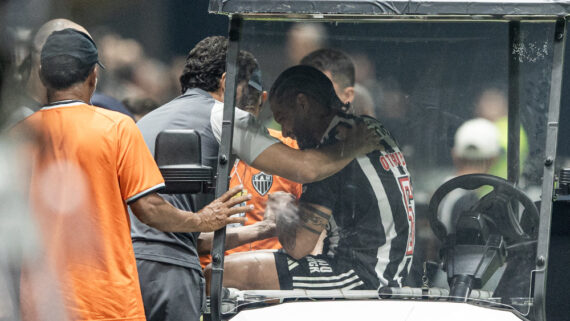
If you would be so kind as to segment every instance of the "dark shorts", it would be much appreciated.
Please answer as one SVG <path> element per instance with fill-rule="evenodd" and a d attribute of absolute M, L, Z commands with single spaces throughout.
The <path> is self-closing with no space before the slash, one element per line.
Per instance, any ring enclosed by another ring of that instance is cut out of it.
<path fill-rule="evenodd" d="M 324 255 L 313 256 L 309 255 L 299 260 L 296 260 L 285 253 L 281 251 L 277 251 L 274 255 L 281 290 L 303 289 L 310 290 L 322 290 L 339 289 L 348 290 L 365 289 L 364 283 L 352 268 L 340 268 L 335 261 Z"/>
<path fill-rule="evenodd" d="M 205 281 L 200 271 L 190 268 L 142 259 L 137 259 L 137 266 L 144 305 L 146 317 L 148 321 L 177 321 L 182 320 L 197 321 L 199 320 L 205 306 Z"/>

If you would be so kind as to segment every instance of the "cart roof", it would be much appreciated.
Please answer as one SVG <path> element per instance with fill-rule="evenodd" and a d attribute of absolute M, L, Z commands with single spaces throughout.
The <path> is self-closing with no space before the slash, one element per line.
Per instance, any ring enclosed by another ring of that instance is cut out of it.
<path fill-rule="evenodd" d="M 502 16 L 506 15 L 521 16 L 564 16 L 569 14 L 570 8 L 570 1 L 542 0 L 498 1 L 490 0 L 474 0 L 469 1 L 453 0 L 401 0 L 387 1 L 365 0 L 296 0 L 292 1 L 276 0 L 210 0 L 209 12 L 223 14 L 261 15 L 266 14 L 279 16 L 304 15 L 358 15 L 387 16 L 448 15 L 470 16 L 481 15 Z"/>

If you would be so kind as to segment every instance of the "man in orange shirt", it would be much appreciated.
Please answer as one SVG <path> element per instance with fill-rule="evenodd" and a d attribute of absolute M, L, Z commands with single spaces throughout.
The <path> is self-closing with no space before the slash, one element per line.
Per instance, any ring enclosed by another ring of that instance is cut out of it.
<path fill-rule="evenodd" d="M 48 104 L 16 126 L 12 132 L 28 139 L 31 163 L 30 194 L 32 209 L 39 226 L 44 255 L 47 259 L 47 266 L 29 266 L 28 269 L 48 269 L 57 276 L 55 280 L 70 319 L 93 320 L 145 320 L 135 260 L 130 235 L 130 226 L 127 203 L 140 221 L 163 231 L 180 232 L 214 231 L 230 223 L 242 223 L 244 218 L 230 216 L 251 208 L 232 206 L 248 200 L 250 196 L 232 197 L 242 188 L 234 188 L 196 213 L 183 211 L 175 208 L 155 193 L 164 186 L 162 177 L 137 127 L 129 117 L 86 104 L 95 90 L 99 70 L 97 48 L 89 35 L 74 29 L 65 29 L 50 34 L 42 50 L 40 76 L 47 89 Z M 21 294 L 23 319 L 45 318 L 43 311 L 52 299 L 29 291 L 26 285 L 31 282 L 24 268 Z"/>

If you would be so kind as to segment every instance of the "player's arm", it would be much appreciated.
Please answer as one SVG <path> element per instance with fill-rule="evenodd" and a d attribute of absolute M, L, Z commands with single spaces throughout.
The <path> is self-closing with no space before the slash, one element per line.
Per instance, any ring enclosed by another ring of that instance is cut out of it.
<path fill-rule="evenodd" d="M 298 219 L 296 222 L 284 220 L 278 216 L 277 223 L 277 230 L 279 239 L 283 247 L 289 255 L 296 259 L 299 259 L 311 253 L 315 248 L 319 241 L 321 234 L 325 229 L 332 214 L 331 210 L 323 206 L 310 203 L 300 203 L 298 214 Z"/>
<path fill-rule="evenodd" d="M 380 140 L 374 131 L 367 128 L 364 123 L 360 123 L 350 128 L 346 128 L 345 139 L 334 144 L 317 149 L 296 150 L 280 143 L 273 144 L 267 148 L 256 157 L 250 165 L 255 168 L 268 173 L 275 174 L 288 179 L 302 184 L 319 181 L 332 175 L 339 171 L 355 158 L 366 154 L 374 150 L 379 148 Z"/>
<path fill-rule="evenodd" d="M 264 220 L 251 225 L 227 228 L 226 233 L 226 238 L 225 249 L 229 250 L 242 245 L 267 238 L 274 237 L 276 233 L 275 228 L 275 221 Z M 210 233 L 200 233 L 198 240 L 198 255 L 209 254 L 211 250 L 213 242 L 214 232 Z"/>
<path fill-rule="evenodd" d="M 381 148 L 380 139 L 374 128 L 370 128 L 362 121 L 353 126 L 340 128 L 341 140 L 335 144 L 317 149 L 298 150 L 285 145 L 269 135 L 266 128 L 248 113 L 236 108 L 233 141 L 233 151 L 238 157 L 249 165 L 264 172 L 277 175 L 299 183 L 307 183 L 319 181 L 339 171 L 355 158 L 366 154 L 374 150 Z M 221 140 L 222 122 L 223 111 L 221 105 L 217 105 L 212 112 L 211 123 L 213 133 L 218 142 Z"/>
<path fill-rule="evenodd" d="M 231 189 L 198 212 L 195 213 L 181 210 L 176 208 L 155 193 L 148 194 L 137 199 L 129 204 L 134 215 L 142 222 L 150 226 L 165 232 L 210 232 L 221 228 L 230 223 L 245 223 L 245 217 L 229 217 L 234 214 L 251 210 L 252 206 L 233 207 L 250 199 L 251 195 L 247 195 L 236 197 L 232 197 L 243 189 L 240 185 Z"/>

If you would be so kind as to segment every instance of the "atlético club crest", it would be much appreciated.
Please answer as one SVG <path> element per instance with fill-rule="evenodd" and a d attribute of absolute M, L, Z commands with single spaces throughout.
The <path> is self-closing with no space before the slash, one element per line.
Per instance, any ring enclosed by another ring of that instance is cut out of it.
<path fill-rule="evenodd" d="M 271 187 L 273 182 L 273 178 L 272 175 L 265 174 L 266 173 L 262 172 L 259 173 L 252 176 L 252 184 L 255 190 L 262 196 L 264 196 L 269 191 Z"/>

